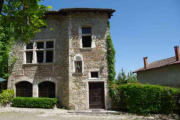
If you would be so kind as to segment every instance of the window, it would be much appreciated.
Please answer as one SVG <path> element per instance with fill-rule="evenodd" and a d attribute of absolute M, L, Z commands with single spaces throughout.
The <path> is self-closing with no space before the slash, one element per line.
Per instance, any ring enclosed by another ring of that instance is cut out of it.
<path fill-rule="evenodd" d="M 75 73 L 82 73 L 82 61 L 75 61 Z"/>
<path fill-rule="evenodd" d="M 39 97 L 55 98 L 55 83 L 47 81 L 46 81 L 44 82 L 43 82 L 38 85 L 39 89 L 39 93 L 38 91 L 39 94 Z"/>
<path fill-rule="evenodd" d="M 28 45 L 27 43 L 26 49 L 33 49 L 33 43 L 29 43 Z"/>
<path fill-rule="evenodd" d="M 82 30 L 82 34 L 91 34 L 91 28 L 89 27 L 83 27 Z"/>
<path fill-rule="evenodd" d="M 26 50 L 27 50 L 26 53 L 26 63 L 32 63 L 33 59 L 33 43 L 29 43 L 28 45 L 27 43 Z"/>
<path fill-rule="evenodd" d="M 28 63 L 32 63 L 33 57 L 33 52 L 26 52 L 26 62 Z"/>
<path fill-rule="evenodd" d="M 53 51 L 46 51 L 46 62 L 48 63 L 53 62 Z"/>
<path fill-rule="evenodd" d="M 82 73 L 83 69 L 82 70 L 83 66 L 82 68 L 83 65 L 82 60 L 82 56 L 80 55 L 76 55 L 74 61 L 75 73 Z"/>
<path fill-rule="evenodd" d="M 37 49 L 43 49 L 44 47 L 44 42 L 37 42 Z"/>
<path fill-rule="evenodd" d="M 43 63 L 44 56 L 44 52 L 42 51 L 37 51 L 37 63 Z"/>
<path fill-rule="evenodd" d="M 91 28 L 89 27 L 83 27 L 82 30 L 82 44 L 83 48 L 91 48 L 92 44 L 92 37 Z"/>
<path fill-rule="evenodd" d="M 49 41 L 45 40 L 43 41 L 34 41 L 31 43 L 27 44 L 25 48 L 26 48 L 25 52 L 26 58 L 25 56 L 26 61 L 25 59 L 26 62 L 24 63 L 52 63 L 54 59 L 53 60 L 54 54 L 54 41 Z"/>
<path fill-rule="evenodd" d="M 54 45 L 53 41 L 49 41 L 47 42 L 46 43 L 46 48 L 53 48 L 54 46 Z"/>
<path fill-rule="evenodd" d="M 23 81 L 16 84 L 16 96 L 19 97 L 32 97 L 32 84 L 26 81 Z"/>
<path fill-rule="evenodd" d="M 91 78 L 99 78 L 99 72 L 95 71 L 94 71 L 89 74 L 91 74 Z"/>

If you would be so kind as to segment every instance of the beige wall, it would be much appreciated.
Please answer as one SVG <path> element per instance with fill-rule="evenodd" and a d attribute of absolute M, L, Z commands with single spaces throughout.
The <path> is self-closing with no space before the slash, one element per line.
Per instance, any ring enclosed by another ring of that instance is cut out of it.
<path fill-rule="evenodd" d="M 107 54 L 106 43 L 106 38 L 109 33 L 109 30 L 107 24 L 109 19 L 107 14 L 89 13 L 82 13 L 80 14 L 79 13 L 75 14 L 69 15 L 69 23 L 70 45 L 69 49 L 70 71 L 70 76 L 69 80 L 70 88 L 70 108 L 75 109 L 89 109 L 89 82 L 104 82 L 105 88 L 105 105 L 107 109 L 109 107 L 108 103 L 108 94 L 107 77 L 108 79 L 107 67 L 106 52 Z M 84 26 L 90 26 L 92 29 L 92 42 L 93 40 L 92 48 L 85 49 L 81 48 L 81 28 Z M 74 72 L 74 66 L 73 61 L 74 63 L 74 57 L 77 55 L 81 55 L 83 59 L 83 74 L 81 75 L 75 75 Z M 91 80 L 89 77 L 90 71 L 99 71 L 100 73 L 100 78 L 96 80 Z"/>
<path fill-rule="evenodd" d="M 149 84 L 162 85 L 169 86 L 180 87 L 180 64 L 175 64 L 173 65 L 167 66 L 159 68 L 149 70 L 140 72 L 137 73 L 138 80 L 142 83 L 147 84 L 145 83 Z"/>
<path fill-rule="evenodd" d="M 54 63 L 48 64 L 24 64 L 23 59 L 24 49 L 24 45 L 19 43 L 15 45 L 12 50 L 12 56 L 17 56 L 17 60 L 14 66 L 12 73 L 9 78 L 8 83 L 8 88 L 11 88 L 15 90 L 15 84 L 22 81 L 27 81 L 33 84 L 33 97 L 38 97 L 38 83 L 45 81 L 53 81 L 56 85 L 56 97 L 58 98 L 61 105 L 71 109 L 77 109 L 75 110 L 85 109 L 89 109 L 89 82 L 104 82 L 105 88 L 105 107 L 109 108 L 108 84 L 107 85 L 108 72 L 106 56 L 107 51 L 106 46 L 106 38 L 109 33 L 109 30 L 107 24 L 109 19 L 107 13 L 75 13 L 64 16 L 50 16 L 47 18 L 48 26 L 47 28 L 42 29 L 42 32 L 37 34 L 34 40 L 53 39 L 55 40 L 55 59 Z M 93 47 L 92 49 L 81 49 L 81 36 L 80 31 L 82 26 L 88 26 L 92 27 Z M 79 76 L 74 75 L 74 57 L 77 55 L 81 55 L 83 58 L 83 74 Z M 89 79 L 89 72 L 95 70 L 100 72 L 100 78 L 96 80 Z M 52 31 L 49 29 L 51 28 L 55 29 Z"/>
<path fill-rule="evenodd" d="M 12 53 L 11 55 L 17 57 L 16 63 L 15 63 L 11 74 L 8 81 L 8 88 L 16 89 L 15 87 L 16 83 L 23 81 L 27 81 L 31 83 L 33 86 L 33 97 L 38 97 L 38 84 L 45 81 L 50 81 L 55 83 L 56 85 L 56 96 L 59 100 L 60 104 L 64 106 L 68 106 L 69 97 L 68 94 L 69 94 L 68 73 L 68 44 L 69 37 L 68 36 L 68 21 L 67 17 L 63 16 L 48 16 L 47 19 L 48 27 L 43 29 L 42 30 L 40 34 L 39 32 L 33 40 L 35 41 L 38 40 L 54 40 L 55 44 L 54 57 L 54 63 L 50 63 L 32 64 L 24 64 L 24 46 L 22 43 L 18 43 L 13 46 Z M 50 30 L 50 28 L 52 28 L 55 30 Z"/>

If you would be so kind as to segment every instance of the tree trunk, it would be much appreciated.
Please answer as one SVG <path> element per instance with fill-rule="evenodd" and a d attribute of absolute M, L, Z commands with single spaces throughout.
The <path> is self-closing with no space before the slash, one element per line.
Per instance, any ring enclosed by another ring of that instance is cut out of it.
<path fill-rule="evenodd" d="M 4 5 L 4 0 L 0 0 L 0 14 L 2 13 L 3 3 Z"/>

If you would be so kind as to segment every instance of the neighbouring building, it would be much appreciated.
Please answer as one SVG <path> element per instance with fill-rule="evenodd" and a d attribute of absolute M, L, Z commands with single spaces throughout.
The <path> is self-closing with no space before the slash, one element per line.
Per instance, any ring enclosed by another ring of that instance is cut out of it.
<path fill-rule="evenodd" d="M 148 64 L 148 60 L 147 57 L 144 57 L 144 67 L 139 69 L 133 72 L 137 73 L 137 77 L 139 82 L 146 84 L 151 84 L 160 85 L 176 87 L 180 87 L 180 59 L 179 46 L 175 46 L 174 48 L 175 52 L 175 57 L 172 57 L 165 59 L 153 62 L 153 63 Z"/>
<path fill-rule="evenodd" d="M 18 43 L 13 46 L 11 55 L 17 57 L 16 63 L 15 63 L 11 74 L 8 80 L 8 88 L 15 90 L 16 96 L 31 97 L 51 97 L 49 98 L 57 97 L 61 105 L 70 109 L 74 109 L 79 110 L 84 109 L 99 108 L 103 108 L 108 109 L 110 106 L 110 99 L 108 93 L 108 68 L 106 56 L 107 56 L 107 50 L 106 39 L 109 34 L 108 22 L 112 15 L 115 10 L 111 9 L 82 8 L 81 8 L 71 8 L 67 9 L 62 9 L 58 11 L 51 11 L 46 13 L 46 19 L 48 24 L 48 28 L 43 28 L 41 33 L 38 33 L 34 39 L 30 43 L 26 45 L 22 43 Z"/>

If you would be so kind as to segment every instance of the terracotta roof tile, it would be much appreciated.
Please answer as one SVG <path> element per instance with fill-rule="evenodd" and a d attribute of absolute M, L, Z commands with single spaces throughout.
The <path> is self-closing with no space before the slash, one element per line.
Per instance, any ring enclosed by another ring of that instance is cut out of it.
<path fill-rule="evenodd" d="M 149 66 L 145 69 L 144 67 L 134 71 L 134 73 L 141 72 L 139 71 L 144 71 L 157 68 L 166 66 L 175 64 L 179 64 L 180 62 L 180 61 L 176 61 L 176 57 L 172 57 L 165 59 L 153 62 L 147 65 Z"/>

